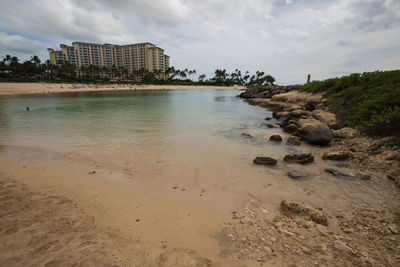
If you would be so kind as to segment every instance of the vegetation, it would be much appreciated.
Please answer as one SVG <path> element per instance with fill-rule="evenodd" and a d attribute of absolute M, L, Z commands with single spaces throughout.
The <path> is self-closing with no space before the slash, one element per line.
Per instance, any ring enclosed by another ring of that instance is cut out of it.
<path fill-rule="evenodd" d="M 314 81 L 300 87 L 300 91 L 306 91 L 314 93 L 320 92 L 324 92 L 324 96 L 329 100 L 328 105 L 337 115 L 339 119 L 344 125 L 359 129 L 363 133 L 376 136 L 386 136 L 391 135 L 396 136 L 400 136 L 400 70 L 394 70 L 392 71 L 386 71 L 366 72 L 362 74 L 357 73 L 339 78 L 334 78 L 321 81 Z"/>
<path fill-rule="evenodd" d="M 247 70 L 242 77 L 242 72 L 237 69 L 233 73 L 229 73 L 224 69 L 218 69 L 214 71 L 214 76 L 207 79 L 205 74 L 199 74 L 197 81 L 193 77 L 198 71 L 186 69 L 182 70 L 171 67 L 163 73 L 158 70 L 151 72 L 143 68 L 130 73 L 123 67 L 116 67 L 115 65 L 109 68 L 92 65 L 79 67 L 79 69 L 74 65 L 65 62 L 57 65 L 51 65 L 48 59 L 44 64 L 37 56 L 32 56 L 30 60 L 20 63 L 18 58 L 6 55 L 0 63 L 0 81 L 14 81 L 18 82 L 37 81 L 57 82 L 104 83 L 114 82 L 129 83 L 158 84 L 189 85 L 220 85 L 227 86 L 240 85 L 253 86 L 272 85 L 276 80 L 271 76 L 259 71 L 252 75 Z"/>

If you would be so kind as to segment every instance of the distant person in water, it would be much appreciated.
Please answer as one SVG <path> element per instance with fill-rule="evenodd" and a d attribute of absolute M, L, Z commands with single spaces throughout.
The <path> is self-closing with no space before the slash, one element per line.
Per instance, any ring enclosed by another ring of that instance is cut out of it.
<path fill-rule="evenodd" d="M 29 112 L 30 110 L 30 108 L 28 107 L 26 107 L 26 111 Z"/>

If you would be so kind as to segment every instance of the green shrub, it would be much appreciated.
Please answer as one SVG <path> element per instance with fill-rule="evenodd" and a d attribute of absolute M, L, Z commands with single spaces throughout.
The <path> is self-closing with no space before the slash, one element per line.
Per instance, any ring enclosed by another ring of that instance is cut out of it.
<path fill-rule="evenodd" d="M 328 98 L 328 105 L 336 114 L 340 122 L 345 126 L 349 126 L 358 129 L 365 134 L 377 136 L 400 135 L 400 70 L 394 70 L 392 71 L 386 71 L 366 72 L 362 74 L 357 73 L 339 78 L 333 78 L 322 81 L 314 81 L 299 87 L 301 91 L 316 93 L 324 92 L 324 97 Z"/>

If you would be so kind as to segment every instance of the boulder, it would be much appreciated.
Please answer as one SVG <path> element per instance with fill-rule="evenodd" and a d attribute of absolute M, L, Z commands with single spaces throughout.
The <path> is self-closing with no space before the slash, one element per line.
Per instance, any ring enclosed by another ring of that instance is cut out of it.
<path fill-rule="evenodd" d="M 304 164 L 310 163 L 314 161 L 314 156 L 310 153 L 306 154 L 298 154 L 286 155 L 283 160 L 286 162 L 293 162 L 297 163 Z"/>
<path fill-rule="evenodd" d="M 315 101 L 311 101 L 307 102 L 304 106 L 307 110 L 311 111 L 315 110 L 315 106 L 319 104 L 321 102 Z"/>
<path fill-rule="evenodd" d="M 298 126 L 292 123 L 292 124 L 287 125 L 284 129 L 285 132 L 293 134 L 297 133 L 298 129 Z"/>
<path fill-rule="evenodd" d="M 294 117 L 307 116 L 308 114 L 308 112 L 304 110 L 300 109 L 298 109 L 291 111 L 290 115 Z"/>
<path fill-rule="evenodd" d="M 354 138 L 358 135 L 358 131 L 354 129 L 347 127 L 336 130 L 333 131 L 333 136 L 336 138 Z"/>
<path fill-rule="evenodd" d="M 282 142 L 282 137 L 279 135 L 273 135 L 268 139 L 271 141 L 278 142 Z"/>
<path fill-rule="evenodd" d="M 301 119 L 298 121 L 299 127 L 300 125 L 299 132 L 301 137 L 311 144 L 323 145 L 328 143 L 333 139 L 333 135 L 331 130 L 328 126 L 321 122 L 315 119 Z"/>
<path fill-rule="evenodd" d="M 255 164 L 264 165 L 272 166 L 277 164 L 277 160 L 274 159 L 269 157 L 256 157 L 253 161 Z"/>
<path fill-rule="evenodd" d="M 336 115 L 330 112 L 328 112 L 323 110 L 319 110 L 319 109 L 311 112 L 311 115 L 318 120 L 327 125 L 331 128 L 333 128 L 337 129 L 337 124 Z"/>
<path fill-rule="evenodd" d="M 284 199 L 281 203 L 281 211 L 285 214 L 289 216 L 296 216 L 304 218 L 308 220 L 314 221 L 315 223 L 320 224 L 326 226 L 328 225 L 328 221 L 326 216 L 321 212 L 311 207 L 308 207 L 303 204 L 299 202 L 288 202 Z"/>
<path fill-rule="evenodd" d="M 342 152 L 327 152 L 323 154 L 322 158 L 325 160 L 348 160 L 350 157 L 350 153 L 341 151 Z"/>
<path fill-rule="evenodd" d="M 299 137 L 295 136 L 291 136 L 287 141 L 288 144 L 295 145 L 300 145 L 301 143 L 301 139 Z"/>

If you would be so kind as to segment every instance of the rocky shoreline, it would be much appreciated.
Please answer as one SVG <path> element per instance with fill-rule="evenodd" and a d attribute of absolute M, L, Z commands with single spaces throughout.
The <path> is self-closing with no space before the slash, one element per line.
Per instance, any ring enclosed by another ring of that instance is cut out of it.
<path fill-rule="evenodd" d="M 281 200 L 280 213 L 272 218 L 267 216 L 269 212 L 258 199 L 251 198 L 242 210 L 232 211 L 232 222 L 227 223 L 224 231 L 231 241 L 233 249 L 240 259 L 259 262 L 261 266 L 394 266 L 400 265 L 400 214 L 398 204 L 388 205 L 381 203 L 381 209 L 360 203 L 355 204 L 352 209 L 334 208 L 330 210 L 317 206 L 313 207 L 300 202 Z M 391 143 L 392 138 L 374 138 L 361 136 L 359 132 L 350 128 L 343 128 L 327 105 L 327 101 L 320 95 L 297 92 L 295 86 L 271 86 L 262 88 L 250 88 L 239 96 L 245 98 L 249 104 L 260 106 L 273 111 L 273 116 L 265 119 L 275 128 L 273 121 L 287 133 L 292 135 L 285 140 L 275 135 L 269 140 L 278 143 L 285 142 L 289 145 L 299 145 L 307 143 L 328 152 L 321 153 L 323 162 L 330 161 L 339 168 L 323 168 L 326 173 L 339 179 L 345 187 L 347 183 L 370 183 L 391 182 L 378 179 L 391 179 L 399 186 L 400 163 L 399 148 Z M 315 164 L 313 154 L 287 154 L 282 161 L 302 164 Z M 280 161 L 269 157 L 267 150 L 264 156 L 254 159 L 254 163 L 269 167 L 274 166 Z M 292 170 L 287 173 L 290 178 L 300 181 L 310 178 L 308 173 L 300 170 Z M 399 200 L 398 190 L 393 190 L 385 197 Z"/>
<path fill-rule="evenodd" d="M 394 143 L 395 137 L 375 138 L 363 136 L 356 130 L 348 127 L 342 127 L 341 122 L 336 119 L 336 115 L 331 111 L 327 105 L 327 100 L 320 94 L 314 94 L 298 92 L 296 86 L 268 86 L 264 87 L 251 88 L 240 94 L 239 97 L 244 98 L 249 104 L 263 107 L 273 111 L 273 116 L 277 121 L 277 126 L 281 127 L 283 131 L 292 135 L 286 140 L 287 144 L 296 145 L 300 145 L 303 141 L 313 145 L 329 147 L 330 152 L 324 154 L 322 159 L 337 161 L 338 167 L 346 167 L 357 171 L 357 177 L 365 180 L 370 175 L 367 173 L 373 171 L 385 174 L 387 178 L 393 181 L 400 187 L 400 147 Z M 335 175 L 339 171 L 327 171 Z M 265 119 L 269 122 L 272 118 L 269 117 Z M 272 124 L 268 124 L 269 127 L 276 127 Z"/>

